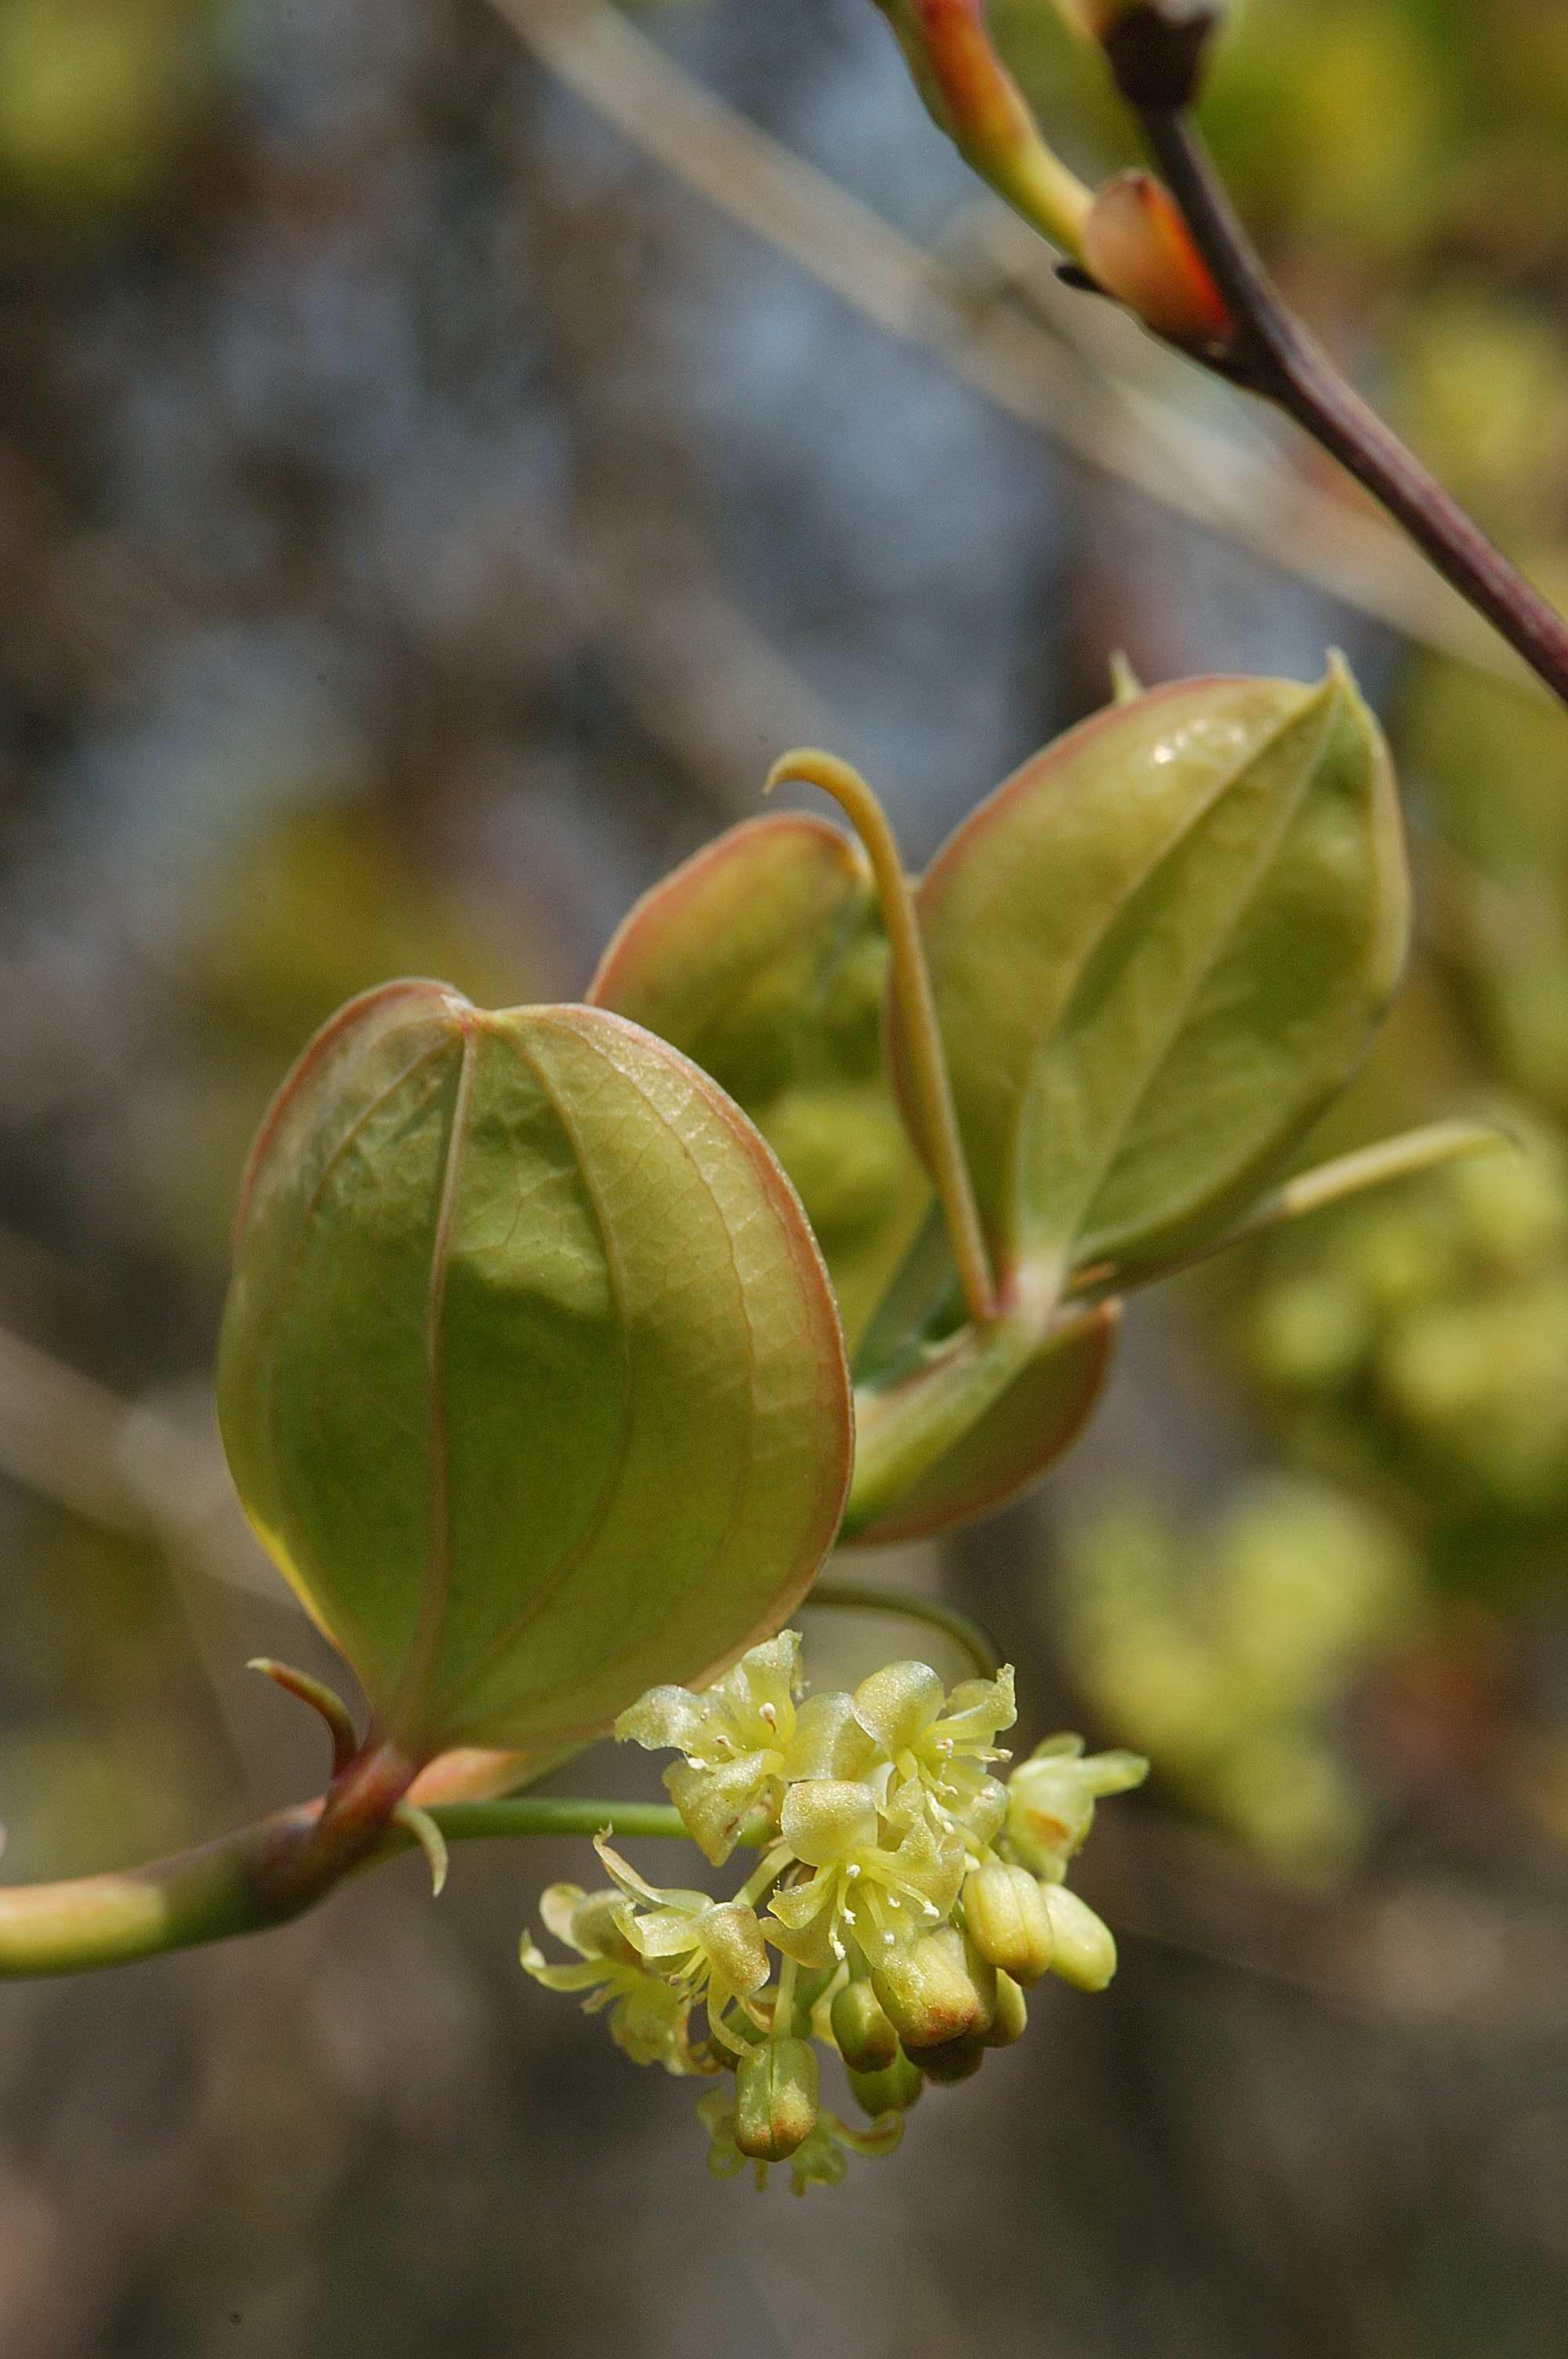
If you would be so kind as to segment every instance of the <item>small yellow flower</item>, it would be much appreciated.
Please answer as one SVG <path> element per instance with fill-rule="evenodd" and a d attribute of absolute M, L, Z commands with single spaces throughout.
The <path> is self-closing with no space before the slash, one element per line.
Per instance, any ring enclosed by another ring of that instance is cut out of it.
<path fill-rule="evenodd" d="M 843 1959 L 850 1939 L 871 1961 L 928 1930 L 951 1914 L 965 1873 L 962 1845 L 919 1817 L 896 1828 L 893 1844 L 885 1843 L 875 1788 L 863 1782 L 825 1778 L 800 1780 L 787 1788 L 781 1813 L 781 1838 L 796 1861 L 815 1871 L 810 1877 L 776 1891 L 769 1906 L 768 1937 L 786 1955 L 811 1968 L 831 1966 Z"/>
<path fill-rule="evenodd" d="M 972 1680 L 946 1692 L 937 1674 L 923 1662 L 893 1663 L 863 1681 L 852 1698 L 855 1719 L 893 1765 L 895 1808 L 925 1812 L 939 1832 L 957 1834 L 972 1853 L 983 1852 L 1000 1829 L 1006 1811 L 1006 1795 L 987 1765 L 1011 1757 L 993 1741 L 1016 1717 L 1012 1669 L 1005 1666 L 993 1680 Z"/>
<path fill-rule="evenodd" d="M 1082 1846 L 1092 1825 L 1097 1799 L 1138 1787 L 1147 1775 L 1148 1763 L 1137 1755 L 1120 1750 L 1086 1756 L 1081 1737 L 1064 1734 L 1046 1739 L 1010 1777 L 1007 1797 L 1006 1840 L 1010 1853 L 1034 1874 L 1054 1884 L 1064 1881 L 1068 1862 Z"/>
<path fill-rule="evenodd" d="M 724 2026 L 725 2010 L 737 2002 L 759 2026 L 767 2020 L 748 2004 L 769 1979 L 769 1962 L 755 1911 L 742 1901 L 716 1902 L 702 1891 L 652 1886 L 601 1836 L 595 1839 L 595 1850 L 624 1897 L 615 1915 L 618 1927 L 640 1960 L 678 1992 L 688 2008 L 706 1997 L 710 2028 L 717 2038 L 740 2054 L 748 2044 Z"/>
<path fill-rule="evenodd" d="M 694 1839 L 713 1864 L 724 1864 L 748 1815 L 758 1807 L 776 1808 L 783 1788 L 792 1778 L 855 1775 L 873 1759 L 876 1748 L 854 1718 L 847 1696 L 826 1693 L 799 1703 L 804 1686 L 798 1633 L 787 1631 L 749 1651 L 706 1692 L 668 1685 L 651 1690 L 616 1721 L 615 1735 L 652 1750 L 673 1748 L 686 1758 L 665 1772 L 664 1782 Z"/>
<path fill-rule="evenodd" d="M 549 1963 L 526 1930 L 520 1941 L 520 1961 L 525 1972 L 546 1987 L 559 1992 L 588 1992 L 583 2011 L 592 2014 L 609 2008 L 609 2027 L 617 2045 L 637 2064 L 661 2064 L 670 2073 L 684 2075 L 715 2069 L 692 2049 L 687 2032 L 692 2000 L 674 1984 L 647 1972 L 614 1922 L 611 1906 L 620 1899 L 614 1892 L 586 1894 L 579 1886 L 554 1885 L 541 1897 L 541 1916 L 556 1938 L 579 1952 L 579 1963 Z"/>

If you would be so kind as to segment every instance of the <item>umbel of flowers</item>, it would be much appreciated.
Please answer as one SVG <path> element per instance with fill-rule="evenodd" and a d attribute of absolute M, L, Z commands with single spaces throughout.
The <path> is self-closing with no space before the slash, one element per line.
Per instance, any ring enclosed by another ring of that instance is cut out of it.
<path fill-rule="evenodd" d="M 693 1839 L 716 1868 L 743 1846 L 752 1871 L 730 1897 L 650 1885 L 600 1836 L 595 1845 L 611 1883 L 596 1892 L 557 1884 L 542 1896 L 543 1920 L 577 1961 L 549 1964 L 529 1934 L 522 1941 L 523 1966 L 548 1988 L 582 1992 L 588 2011 L 607 2010 L 612 2037 L 633 2060 L 717 2082 L 697 2109 L 710 2136 L 709 2167 L 719 2177 L 788 2161 L 795 2191 L 843 2178 L 849 2153 L 888 2153 L 926 2083 L 962 2081 L 1026 2028 L 1025 1989 L 1050 1971 L 1085 1991 L 1102 1990 L 1116 1969 L 1111 1932 L 1065 1881 L 1101 1798 L 1139 1785 L 1147 1765 L 1125 1751 L 1087 1756 L 1077 1737 L 1051 1737 L 1003 1781 L 995 1772 L 1011 1757 L 996 1742 L 1016 1718 L 1011 1669 L 946 1690 L 935 1671 L 918 1660 L 891 1664 L 849 1692 L 805 1694 L 798 1635 L 789 1630 L 752 1650 L 707 1691 L 657 1686 L 619 1718 L 617 1736 L 680 1755 L 664 1779 Z M 817 2045 L 842 2059 L 850 2096 L 870 2125 L 856 2129 L 821 2104 Z"/>

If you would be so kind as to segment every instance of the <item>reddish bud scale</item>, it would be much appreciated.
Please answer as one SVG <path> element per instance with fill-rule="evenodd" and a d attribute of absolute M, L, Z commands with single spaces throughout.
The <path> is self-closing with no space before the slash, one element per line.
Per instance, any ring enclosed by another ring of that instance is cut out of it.
<path fill-rule="evenodd" d="M 914 12 L 927 63 L 951 122 L 953 135 L 962 148 L 991 161 L 1033 136 L 1033 124 L 1017 87 L 1000 63 L 988 32 L 981 0 L 914 0 Z"/>
<path fill-rule="evenodd" d="M 1227 306 L 1173 197 L 1161 182 L 1145 170 L 1132 168 L 1115 177 L 1098 193 L 1083 227 L 1084 265 L 1099 285 L 1158 333 L 1181 343 L 1210 343 L 1227 337 L 1232 325 Z"/>

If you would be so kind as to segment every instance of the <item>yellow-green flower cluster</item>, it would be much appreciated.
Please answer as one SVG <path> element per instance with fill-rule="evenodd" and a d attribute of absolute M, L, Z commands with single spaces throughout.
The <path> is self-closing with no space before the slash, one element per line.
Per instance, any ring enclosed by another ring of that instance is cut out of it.
<path fill-rule="evenodd" d="M 946 1690 L 935 1670 L 914 1660 L 887 1666 L 851 1692 L 805 1696 L 798 1635 L 788 1631 L 753 1649 L 705 1693 L 670 1686 L 652 1690 L 617 1723 L 618 1736 L 680 1755 L 664 1780 L 691 1836 L 716 1866 L 744 1842 L 757 1864 L 732 1897 L 650 1885 L 600 1837 L 595 1845 L 611 1883 L 598 1893 L 556 1885 L 543 1897 L 544 1922 L 578 1957 L 551 1966 L 525 1934 L 521 1961 L 546 1987 L 584 1992 L 587 2010 L 608 2009 L 611 2033 L 633 2060 L 682 2074 L 734 2075 L 700 2104 L 716 2176 L 788 2162 L 795 2191 L 842 2179 L 849 2154 L 890 2152 L 925 2085 L 968 2078 L 989 2048 L 1011 2043 L 1026 2026 L 1025 1988 L 1051 1971 L 1082 1989 L 1103 1989 L 1117 1962 L 1109 1929 L 1065 1885 L 1068 1865 L 1088 1832 L 1097 1799 L 1139 1784 L 1146 1764 L 1129 1753 L 1086 1756 L 1077 1738 L 1051 1738 L 1005 1780 L 995 1773 L 1011 1757 L 996 1742 L 1016 1718 L 1011 1669 Z M 842 2059 L 851 2096 L 871 2123 L 856 2131 L 821 2105 L 816 2042 Z"/>

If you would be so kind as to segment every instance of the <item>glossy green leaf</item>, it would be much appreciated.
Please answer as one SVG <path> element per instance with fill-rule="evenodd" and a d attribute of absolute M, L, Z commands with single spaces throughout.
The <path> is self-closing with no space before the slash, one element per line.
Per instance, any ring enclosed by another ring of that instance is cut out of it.
<path fill-rule="evenodd" d="M 611 940 L 588 994 L 590 1003 L 618 1010 L 683 1050 L 720 1083 L 764 1134 L 799 1191 L 835 1284 L 844 1330 L 854 1345 L 918 1227 L 931 1191 L 904 1132 L 886 1071 L 883 1029 L 888 954 L 868 864 L 859 846 L 838 828 L 806 814 L 777 813 L 741 824 L 704 848 L 643 898 Z"/>
<path fill-rule="evenodd" d="M 595 1007 L 534 1007 L 486 1014 L 435 983 L 394 984 L 352 1003 L 317 1037 L 274 1103 L 247 1174 L 220 1361 L 220 1413 L 231 1465 L 252 1521 L 306 1604 L 358 1672 L 381 1729 L 419 1759 L 458 1747 L 513 1747 L 535 1756 L 599 1731 L 651 1683 L 699 1680 L 786 1618 L 832 1543 L 845 1495 L 851 1442 L 848 1377 L 827 1278 L 794 1192 L 743 1114 L 695 1065 L 635 1025 Z"/>
<path fill-rule="evenodd" d="M 957 830 L 923 880 L 918 903 L 964 1146 L 989 1243 L 1004 1284 L 1026 1264 L 1059 1286 L 1072 1270 L 1104 1260 L 1126 1268 L 1194 1250 L 1225 1226 L 1269 1180 L 1359 1060 L 1399 976 L 1408 932 L 1408 889 L 1396 793 L 1381 734 L 1341 666 L 1316 690 L 1277 679 L 1212 679 L 1176 683 L 1108 709 L 1025 765 Z"/>

